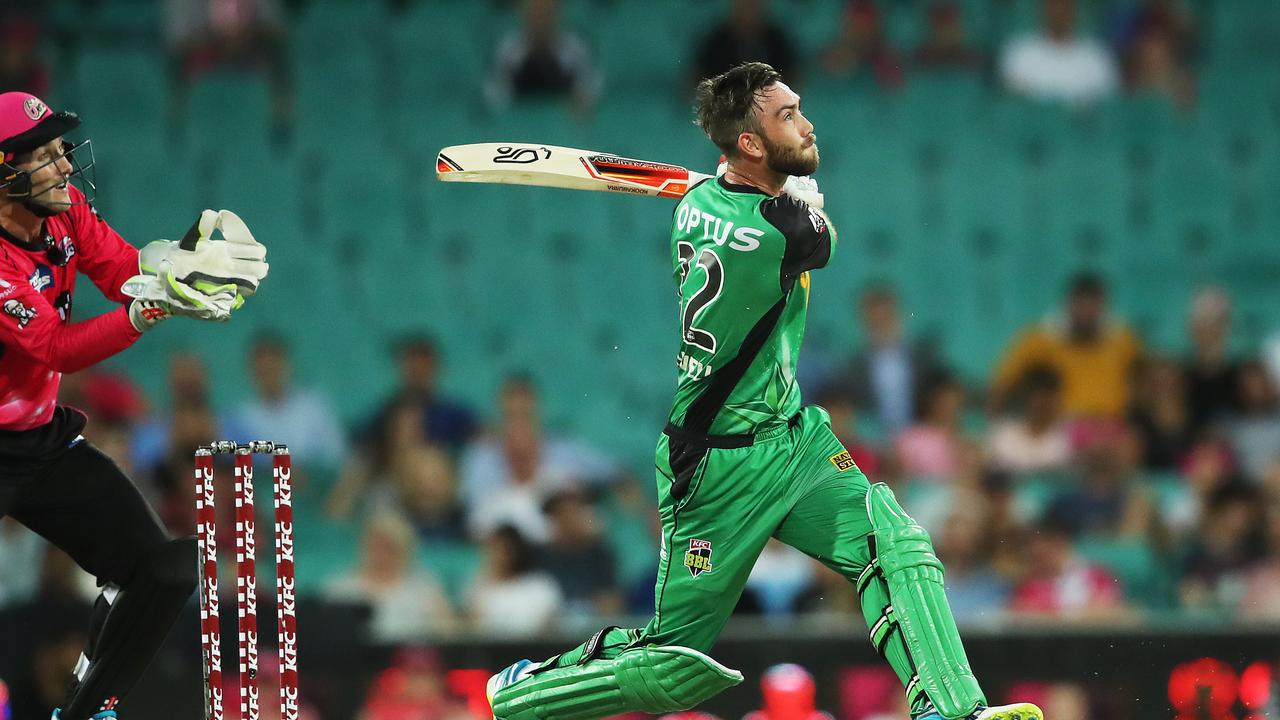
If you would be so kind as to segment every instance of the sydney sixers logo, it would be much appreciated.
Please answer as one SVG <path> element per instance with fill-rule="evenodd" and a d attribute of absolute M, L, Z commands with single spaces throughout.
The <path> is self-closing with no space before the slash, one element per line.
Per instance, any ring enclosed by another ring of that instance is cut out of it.
<path fill-rule="evenodd" d="M 31 97 L 25 100 L 23 104 L 24 111 L 31 120 L 40 120 L 48 111 L 48 106 L 37 98 Z"/>
<path fill-rule="evenodd" d="M 76 255 L 77 250 L 74 242 L 69 235 L 64 235 L 58 243 L 63 259 L 62 265 L 64 264 Z"/>

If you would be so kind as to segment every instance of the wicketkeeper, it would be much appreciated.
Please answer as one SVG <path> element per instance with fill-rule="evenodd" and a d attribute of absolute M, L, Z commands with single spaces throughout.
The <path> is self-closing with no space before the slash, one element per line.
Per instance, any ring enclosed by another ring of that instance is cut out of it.
<path fill-rule="evenodd" d="M 98 581 L 103 590 L 94 607 L 89 643 L 76 666 L 64 707 L 52 716 L 64 720 L 117 717 L 116 707 L 140 676 L 194 590 L 197 580 L 197 556 L 194 538 L 171 539 L 134 484 L 115 463 L 81 436 L 87 418 L 78 411 L 56 403 L 61 374 L 82 370 L 126 349 L 162 321 L 175 315 L 216 322 L 226 321 L 267 275 L 264 249 L 236 214 L 206 209 L 181 242 L 157 240 L 139 251 L 122 239 L 94 210 L 84 192 L 69 182 L 75 178 L 92 193 L 92 148 L 88 140 L 73 144 L 63 137 L 81 124 L 74 113 L 55 112 L 33 95 L 11 91 L 0 95 L 0 514 L 9 515 L 66 552 Z M 78 271 L 121 307 L 93 318 L 72 322 L 72 302 Z"/>

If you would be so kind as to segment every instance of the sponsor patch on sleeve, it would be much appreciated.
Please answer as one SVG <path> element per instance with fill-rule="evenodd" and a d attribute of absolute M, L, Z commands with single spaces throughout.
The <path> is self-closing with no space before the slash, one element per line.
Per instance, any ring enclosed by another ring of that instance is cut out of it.
<path fill-rule="evenodd" d="M 826 223 L 822 216 L 813 208 L 808 209 L 809 220 L 814 230 L 817 234 L 821 235 L 826 228 Z"/>
<path fill-rule="evenodd" d="M 36 310 L 22 303 L 16 299 L 9 299 L 3 303 L 3 312 L 17 319 L 19 329 L 25 328 L 29 322 L 37 316 Z"/>
<path fill-rule="evenodd" d="M 848 451 L 844 451 L 830 457 L 829 460 L 839 471 L 846 471 L 854 468 L 855 464 Z"/>

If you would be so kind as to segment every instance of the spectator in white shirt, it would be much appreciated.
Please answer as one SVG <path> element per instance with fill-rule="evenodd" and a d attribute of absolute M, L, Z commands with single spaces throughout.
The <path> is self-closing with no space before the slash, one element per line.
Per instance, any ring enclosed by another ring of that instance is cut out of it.
<path fill-rule="evenodd" d="M 1260 361 L 1251 359 L 1241 363 L 1237 379 L 1237 399 L 1239 412 L 1225 421 L 1224 429 L 1247 478 L 1252 481 L 1257 481 L 1265 476 L 1268 469 L 1280 456 L 1280 395 L 1277 391 L 1276 384 Z"/>
<path fill-rule="evenodd" d="M 255 338 L 249 353 L 250 373 L 257 396 L 240 405 L 234 413 L 239 431 L 249 437 L 243 439 L 277 439 L 287 444 L 295 461 L 304 466 L 337 469 L 345 455 L 345 439 L 343 431 L 327 399 L 317 391 L 297 387 L 292 384 L 292 367 L 287 346 L 282 338 L 268 333 Z"/>
<path fill-rule="evenodd" d="M 1115 61 L 1103 44 L 1096 39 L 1076 33 L 1076 0 L 1043 0 L 1044 31 L 1015 39 L 1004 48 L 1001 61 L 1001 75 L 1004 83 L 1011 92 L 1035 99 L 1066 102 L 1076 105 L 1087 104 L 1114 94 L 1118 85 L 1118 73 Z"/>
<path fill-rule="evenodd" d="M 534 551 L 528 541 L 513 526 L 503 525 L 495 529 L 485 541 L 484 550 L 485 554 L 484 565 L 465 594 L 466 609 L 476 629 L 507 635 L 530 635 L 549 628 L 561 613 L 564 603 L 563 594 L 558 584 L 549 574 L 535 569 Z"/>
<path fill-rule="evenodd" d="M 1019 416 L 1001 419 L 994 424 L 988 438 L 988 453 L 991 465 L 998 469 L 1018 474 L 1066 469 L 1071 459 L 1071 445 L 1067 424 L 1062 416 L 1061 379 L 1058 373 L 1049 366 L 1036 366 L 1025 373 L 1021 384 L 1022 410 Z"/>
<path fill-rule="evenodd" d="M 386 511 L 371 517 L 364 529 L 359 565 L 353 570 L 334 577 L 325 588 L 326 597 L 337 600 L 353 600 L 367 602 L 373 610 L 371 630 L 377 643 L 403 643 L 449 633 L 455 629 L 456 618 L 440 584 L 428 571 L 418 565 L 418 548 L 412 526 L 404 517 L 394 512 Z"/>
<path fill-rule="evenodd" d="M 547 462 L 543 446 L 535 428 L 524 423 L 512 422 L 504 426 L 499 456 L 501 468 L 485 482 L 489 489 L 470 495 L 467 510 L 468 525 L 474 537 L 484 537 L 502 525 L 514 526 L 527 538 L 540 544 L 549 540 L 549 528 L 542 510 L 543 502 L 556 491 L 578 485 L 569 469 Z M 467 467 L 474 477 L 478 456 L 471 453 Z"/>
<path fill-rule="evenodd" d="M 584 443 L 544 433 L 541 423 L 537 390 L 529 377 L 514 375 L 505 381 L 499 395 L 500 415 L 495 432 L 470 446 L 461 459 L 459 494 L 468 515 L 468 525 L 475 537 L 484 537 L 502 524 L 514 525 L 527 538 L 539 544 L 548 540 L 548 527 L 541 506 L 554 491 L 577 486 L 587 487 L 609 483 L 617 477 L 619 470 L 615 461 Z"/>

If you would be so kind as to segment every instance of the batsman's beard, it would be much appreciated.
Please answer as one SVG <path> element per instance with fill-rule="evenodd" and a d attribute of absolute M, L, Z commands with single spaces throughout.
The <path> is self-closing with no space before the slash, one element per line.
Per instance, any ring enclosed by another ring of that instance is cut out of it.
<path fill-rule="evenodd" d="M 770 170 L 781 175 L 794 176 L 809 176 L 817 170 L 819 163 L 819 155 L 816 142 L 808 148 L 802 146 L 794 147 L 785 146 L 775 143 L 763 134 L 761 138 L 765 150 L 767 163 Z"/>

